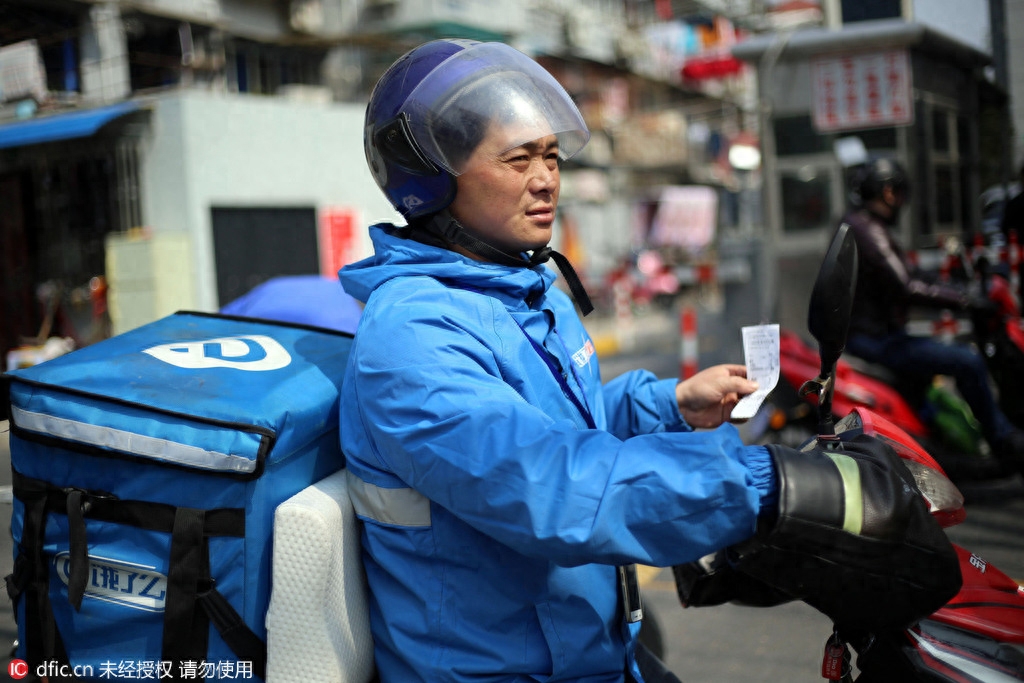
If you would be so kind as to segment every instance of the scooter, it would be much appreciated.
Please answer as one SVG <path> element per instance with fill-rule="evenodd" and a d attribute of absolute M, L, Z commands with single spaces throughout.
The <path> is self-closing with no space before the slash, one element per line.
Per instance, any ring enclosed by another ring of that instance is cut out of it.
<path fill-rule="evenodd" d="M 927 448 L 954 481 L 960 482 L 1011 477 L 1018 469 L 993 457 L 978 423 L 963 399 L 941 379 L 919 384 L 900 379 L 884 367 L 847 355 L 837 361 L 834 409 L 840 416 L 861 405 L 902 427 Z M 1014 240 L 997 250 L 976 245 L 970 254 L 958 239 L 945 242 L 947 277 L 990 301 L 990 308 L 972 311 L 971 340 L 982 354 L 997 385 L 1000 407 L 1016 425 L 1024 426 L 1024 330 L 1018 298 L 1014 292 L 1013 275 L 1018 265 L 1019 247 Z M 797 446 L 814 433 L 813 397 L 800 396 L 798 389 L 817 364 L 817 354 L 799 335 L 783 329 L 780 340 L 781 380 L 761 415 L 764 439 Z M 939 320 L 954 335 L 956 326 L 950 314 Z"/>
<path fill-rule="evenodd" d="M 962 482 L 1013 476 L 1015 470 L 993 458 L 977 421 L 962 398 L 940 379 L 915 387 L 898 379 L 886 369 L 851 356 L 842 356 L 836 364 L 833 409 L 835 416 L 839 417 L 858 407 L 867 408 L 902 428 L 924 445 L 942 465 L 953 480 Z M 815 395 L 801 395 L 799 390 L 805 378 L 817 371 L 818 353 L 796 333 L 783 329 L 780 333 L 780 380 L 762 409 L 757 421 L 760 427 L 753 435 L 760 441 L 799 446 L 815 433 L 816 424 Z M 899 383 L 901 390 L 894 388 Z"/>
<path fill-rule="evenodd" d="M 928 682 L 1024 681 L 1024 589 L 997 568 L 966 549 L 956 546 L 963 583 L 958 593 L 938 610 L 905 629 L 853 634 L 835 632 L 827 638 L 822 673 L 827 680 L 854 682 L 849 647 L 857 653 L 857 683 Z M 823 449 L 836 442 L 836 434 L 861 432 L 885 440 L 905 462 L 932 514 L 945 529 L 964 521 L 963 496 L 935 460 L 908 432 L 860 405 L 835 423 L 837 364 L 845 344 L 855 267 L 855 245 L 841 226 L 825 259 L 811 301 L 808 324 L 819 345 L 819 365 L 815 375 L 801 386 L 801 394 L 814 397 L 817 408 L 817 435 L 811 440 Z M 709 564 L 703 561 L 674 569 L 682 605 L 690 606 L 694 576 Z M 781 599 L 759 604 L 766 607 L 786 601 Z M 845 291 L 848 295 L 844 304 L 835 305 Z M 839 291 L 831 297 L 820 289 Z"/>

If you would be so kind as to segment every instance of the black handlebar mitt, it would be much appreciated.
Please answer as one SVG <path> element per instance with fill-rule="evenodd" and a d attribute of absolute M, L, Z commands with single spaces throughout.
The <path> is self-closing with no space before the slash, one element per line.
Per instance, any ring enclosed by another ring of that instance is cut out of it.
<path fill-rule="evenodd" d="M 756 607 L 770 607 L 792 601 L 794 597 L 736 569 L 730 558 L 730 551 L 726 549 L 706 556 L 696 561 L 672 567 L 678 596 L 683 607 L 702 607 L 719 605 L 727 602 Z"/>
<path fill-rule="evenodd" d="M 904 628 L 937 610 L 959 591 L 962 581 L 957 554 L 938 522 L 931 516 L 910 472 L 887 443 L 861 434 L 842 441 L 836 450 L 797 450 L 779 445 L 768 445 L 779 480 L 779 510 L 776 518 L 760 520 L 757 536 L 730 549 L 730 559 L 737 570 L 795 598 L 803 600 L 832 619 L 841 632 L 852 634 Z"/>

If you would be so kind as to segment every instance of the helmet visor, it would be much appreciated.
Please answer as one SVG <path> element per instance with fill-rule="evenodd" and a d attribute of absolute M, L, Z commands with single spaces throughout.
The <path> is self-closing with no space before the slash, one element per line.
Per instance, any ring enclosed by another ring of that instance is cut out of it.
<path fill-rule="evenodd" d="M 413 89 L 400 111 L 407 119 L 411 133 L 422 151 L 430 160 L 454 175 L 461 173 L 464 163 L 484 138 L 493 135 L 501 136 L 500 149 L 504 151 L 552 134 L 558 137 L 560 158 L 567 159 L 577 153 L 589 140 L 589 132 L 578 109 L 562 86 L 539 64 L 524 54 L 503 43 L 480 43 L 456 53 L 440 64 Z"/>

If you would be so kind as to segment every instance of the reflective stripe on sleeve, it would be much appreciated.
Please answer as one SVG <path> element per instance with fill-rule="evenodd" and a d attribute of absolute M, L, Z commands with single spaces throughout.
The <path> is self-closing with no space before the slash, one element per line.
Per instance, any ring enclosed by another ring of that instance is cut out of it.
<path fill-rule="evenodd" d="M 411 488 L 384 488 L 365 482 L 346 468 L 346 475 L 349 493 L 354 509 L 359 517 L 394 526 L 415 527 L 429 527 L 431 523 L 430 501 L 420 493 Z"/>

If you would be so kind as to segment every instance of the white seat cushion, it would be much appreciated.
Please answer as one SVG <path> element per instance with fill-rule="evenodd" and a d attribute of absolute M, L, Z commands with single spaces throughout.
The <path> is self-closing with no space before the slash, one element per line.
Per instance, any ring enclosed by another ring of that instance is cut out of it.
<path fill-rule="evenodd" d="M 344 469 L 327 477 L 282 503 L 275 512 L 272 565 L 272 591 L 266 622 L 268 638 L 267 683 L 313 683 L 319 681 L 335 683 L 368 683 L 374 674 L 372 639 L 369 626 L 366 580 L 360 557 L 360 531 L 347 491 L 346 476 Z"/>

